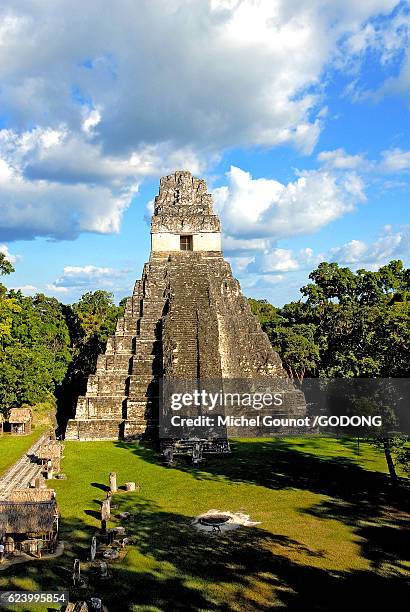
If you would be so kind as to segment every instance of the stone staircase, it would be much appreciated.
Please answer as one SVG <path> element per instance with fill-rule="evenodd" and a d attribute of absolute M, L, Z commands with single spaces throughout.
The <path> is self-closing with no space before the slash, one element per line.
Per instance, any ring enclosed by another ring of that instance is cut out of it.
<path fill-rule="evenodd" d="M 229 263 L 225 261 L 220 250 L 212 250 L 214 242 L 206 236 L 215 236 L 220 230 L 219 219 L 212 212 L 212 197 L 206 191 L 206 184 L 186 172 L 178 172 L 160 180 L 160 192 L 155 201 L 155 209 L 151 229 L 157 245 L 164 245 L 163 240 L 176 240 L 179 249 L 179 236 L 195 231 L 194 237 L 198 244 L 207 244 L 211 250 L 182 251 L 154 249 L 140 279 L 136 281 L 132 296 L 126 300 L 124 315 L 118 321 L 115 334 L 108 339 L 105 354 L 98 356 L 96 372 L 88 378 L 86 394 L 78 399 L 75 417 L 68 422 L 65 438 L 78 440 L 137 438 L 148 433 L 154 433 L 158 424 L 159 382 L 161 378 L 192 380 L 196 379 L 247 378 L 269 376 L 286 376 L 279 358 L 272 348 L 268 338 L 251 312 L 246 299 L 242 296 L 239 284 L 233 277 Z"/>

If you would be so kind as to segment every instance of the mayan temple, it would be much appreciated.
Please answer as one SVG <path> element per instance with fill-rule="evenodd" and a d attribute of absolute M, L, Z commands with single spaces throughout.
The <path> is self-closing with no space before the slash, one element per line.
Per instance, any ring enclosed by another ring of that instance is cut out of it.
<path fill-rule="evenodd" d="M 66 439 L 88 440 L 131 439 L 155 431 L 158 421 L 158 382 L 161 377 L 188 379 L 286 377 L 279 359 L 241 292 L 239 282 L 233 278 L 229 263 L 224 259 L 221 249 L 220 220 L 213 212 L 212 196 L 208 193 L 205 181 L 196 178 L 186 171 L 179 171 L 161 179 L 151 224 L 151 255 L 143 270 L 142 278 L 135 283 L 133 294 L 127 301 L 124 316 L 118 320 L 115 335 L 108 340 L 105 353 L 98 357 L 96 373 L 88 378 L 86 395 L 78 399 L 75 416 L 67 424 Z"/>

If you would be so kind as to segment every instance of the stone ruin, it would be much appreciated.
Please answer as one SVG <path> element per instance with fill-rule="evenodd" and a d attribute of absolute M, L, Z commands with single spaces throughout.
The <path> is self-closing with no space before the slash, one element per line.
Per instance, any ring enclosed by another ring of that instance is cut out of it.
<path fill-rule="evenodd" d="M 212 196 L 208 193 L 205 181 L 194 177 L 188 171 L 178 171 L 161 179 L 159 193 L 156 197 L 151 226 L 151 252 L 149 261 L 145 264 L 141 279 L 136 281 L 132 297 L 127 299 L 124 316 L 118 320 L 115 334 L 108 340 L 105 353 L 98 356 L 96 372 L 89 377 L 85 396 L 79 397 L 74 418 L 68 421 L 65 437 L 70 440 L 94 440 L 133 439 L 156 433 L 158 424 L 159 383 L 160 377 L 178 379 L 245 379 L 287 376 L 277 355 L 241 292 L 239 282 L 233 278 L 230 265 L 224 258 L 221 249 L 220 220 L 213 212 Z M 304 399 L 295 394 L 294 414 L 305 412 Z"/>

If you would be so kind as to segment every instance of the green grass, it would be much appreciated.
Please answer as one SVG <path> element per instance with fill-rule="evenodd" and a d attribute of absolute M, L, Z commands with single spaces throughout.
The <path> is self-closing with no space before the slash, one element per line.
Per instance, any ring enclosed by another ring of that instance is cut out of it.
<path fill-rule="evenodd" d="M 45 428 L 41 426 L 37 426 L 28 436 L 19 436 L 6 433 L 0 436 L 0 475 L 10 467 L 21 455 L 27 451 L 30 447 L 40 436 L 44 432 Z"/>
<path fill-rule="evenodd" d="M 400 529 L 408 518 L 405 486 L 397 493 L 392 490 L 386 472 L 383 455 L 364 442 L 358 455 L 355 441 L 311 438 L 279 440 L 238 440 L 233 443 L 231 456 L 210 458 L 197 469 L 182 461 L 173 469 L 162 466 L 154 452 L 139 445 L 107 442 L 84 443 L 66 442 L 63 468 L 68 480 L 54 482 L 61 511 L 61 537 L 68 543 L 64 555 L 59 559 L 15 566 L 0 573 L 0 589 L 69 587 L 71 562 L 77 556 L 86 562 L 91 535 L 99 528 L 100 503 L 104 497 L 110 471 L 117 471 L 119 485 L 132 479 L 142 487 L 139 493 L 120 493 L 113 498 L 119 507 L 115 514 L 127 510 L 137 515 L 135 522 L 124 524 L 135 540 L 123 562 L 111 565 L 112 576 L 108 582 L 101 581 L 84 565 L 88 586 L 84 594 L 100 594 L 110 611 L 145 610 L 266 610 L 278 607 L 293 610 L 351 610 L 360 608 L 377 610 L 393 597 L 403 596 L 404 576 L 408 571 L 408 546 Z M 198 533 L 189 525 L 194 516 L 212 508 L 245 512 L 261 524 L 219 536 Z"/>

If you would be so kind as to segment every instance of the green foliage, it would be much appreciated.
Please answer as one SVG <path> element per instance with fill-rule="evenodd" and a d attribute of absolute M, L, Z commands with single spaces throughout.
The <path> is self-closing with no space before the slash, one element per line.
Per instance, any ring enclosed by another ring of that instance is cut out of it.
<path fill-rule="evenodd" d="M 0 275 L 7 275 L 13 272 L 14 272 L 14 268 L 11 263 L 7 260 L 5 254 L 0 252 Z"/>
<path fill-rule="evenodd" d="M 84 382 L 89 374 L 94 371 L 98 354 L 104 351 L 108 336 L 114 332 L 118 317 L 124 312 L 125 300 L 118 306 L 114 305 L 112 293 L 104 291 L 87 292 L 74 306 L 64 306 L 57 299 L 38 294 L 34 297 L 26 297 L 19 291 L 8 290 L 0 283 L 0 412 L 6 412 L 12 407 L 17 407 L 25 403 L 32 405 L 41 402 L 49 403 L 56 396 L 60 398 L 65 394 L 70 405 L 84 389 Z M 0 274 L 9 274 L 15 270 L 0 252 Z"/>
<path fill-rule="evenodd" d="M 306 376 L 329 378 L 348 378 L 363 377 L 374 378 L 409 377 L 410 323 L 410 269 L 405 269 L 401 261 L 396 260 L 374 272 L 361 269 L 355 273 L 334 263 L 323 262 L 308 276 L 312 282 L 300 289 L 306 301 L 293 302 L 278 310 L 264 301 L 249 300 L 252 310 L 258 317 L 289 374 L 301 381 Z M 390 422 L 387 414 L 388 406 L 378 406 L 372 397 L 360 405 L 355 407 L 355 412 L 362 414 L 384 414 L 383 421 L 389 423 L 386 431 L 371 442 L 383 450 L 392 480 L 397 481 L 395 461 L 401 465 L 404 471 L 410 471 L 408 466 L 410 453 L 404 437 L 392 438 L 389 432 L 395 429 L 394 423 Z"/>
<path fill-rule="evenodd" d="M 26 297 L 19 291 L 7 291 L 6 287 L 0 284 L 0 412 L 6 412 L 12 407 L 18 407 L 25 403 L 32 405 L 39 402 L 51 402 L 56 389 L 63 381 L 71 359 L 70 338 L 62 306 L 57 299 L 38 294 L 34 297 Z M 0 268 L 5 274 L 14 270 L 4 259 L 0 257 Z"/>
<path fill-rule="evenodd" d="M 71 307 L 66 307 L 66 321 L 68 322 L 72 345 L 74 350 L 73 371 L 86 376 L 94 370 L 97 357 L 104 350 L 108 337 L 114 333 L 118 318 L 123 314 L 125 305 L 116 306 L 113 300 L 113 295 L 106 291 L 99 290 L 94 292 L 89 292 L 83 295 L 80 300 Z"/>
<path fill-rule="evenodd" d="M 17 344 L 37 352 L 50 374 L 54 384 L 59 385 L 63 381 L 71 358 L 69 330 L 64 316 L 62 306 L 57 299 L 38 294 L 34 297 L 25 297 L 19 292 L 9 292 L 19 307 L 13 317 L 12 336 L 11 344 Z"/>
<path fill-rule="evenodd" d="M 12 323 L 13 317 L 13 313 L 18 312 L 19 308 L 15 300 L 7 296 L 7 289 L 4 285 L 0 283 L 0 347 L 4 346 L 4 343 L 10 340 Z M 6 275 L 12 273 L 14 269 L 11 263 L 6 258 L 4 254 L 0 252 L 0 275 Z"/>
<path fill-rule="evenodd" d="M 406 474 L 410 478 L 410 448 L 409 441 L 408 437 L 404 438 L 402 437 L 399 442 L 396 446 L 395 451 L 395 458 L 396 462 Z"/>
<path fill-rule="evenodd" d="M 261 325 L 266 332 L 266 326 L 272 324 L 281 320 L 278 314 L 278 309 L 273 306 L 266 300 L 258 300 L 250 298 L 248 301 L 251 308 L 253 314 L 257 316 Z"/>
<path fill-rule="evenodd" d="M 361 269 L 354 273 L 348 268 L 341 268 L 335 263 L 322 263 L 308 276 L 313 282 L 301 288 L 305 301 L 293 302 L 278 310 L 264 301 L 250 300 L 251 309 L 259 318 L 273 345 L 281 356 L 288 371 L 299 378 L 304 376 L 337 377 L 405 377 L 409 375 L 410 324 L 410 270 L 404 268 L 402 261 L 393 261 L 374 272 Z"/>
<path fill-rule="evenodd" d="M 10 408 L 20 406 L 25 403 L 31 405 L 45 400 L 50 397 L 54 389 L 52 375 L 40 349 L 32 349 L 14 344 L 2 351 L 0 358 L 0 400 L 3 412 L 7 413 Z"/>
<path fill-rule="evenodd" d="M 275 349 L 281 356 L 283 363 L 291 378 L 295 377 L 301 382 L 308 371 L 311 375 L 315 372 L 317 363 L 319 359 L 319 348 L 315 341 L 314 336 L 315 328 L 313 324 L 296 324 L 292 326 L 278 326 L 270 330 L 269 336 Z"/>
<path fill-rule="evenodd" d="M 21 310 L 16 300 L 7 296 L 7 291 L 5 287 L 0 284 L 0 347 L 3 347 L 12 341 L 11 333 L 13 321 L 13 316 Z"/>
<path fill-rule="evenodd" d="M 59 403 L 58 420 L 62 427 L 73 411 L 78 396 L 85 392 L 87 376 L 95 371 L 98 354 L 104 352 L 108 337 L 114 333 L 118 318 L 123 314 L 125 307 L 125 299 L 117 307 L 114 302 L 112 294 L 106 291 L 99 290 L 84 294 L 79 301 L 70 306 L 64 306 L 64 314 L 70 335 L 73 357 L 65 378 L 64 383 L 58 394 Z"/>
<path fill-rule="evenodd" d="M 114 332 L 117 319 L 123 311 L 123 307 L 114 305 L 113 294 L 102 290 L 98 290 L 94 292 L 88 292 L 81 297 L 80 301 L 74 304 L 72 308 L 74 315 L 77 317 L 80 330 L 81 342 L 87 342 L 92 336 L 96 336 L 104 344 L 107 340 L 109 335 Z"/>

